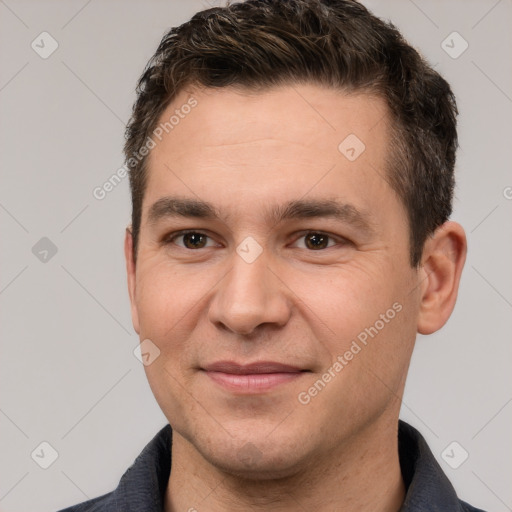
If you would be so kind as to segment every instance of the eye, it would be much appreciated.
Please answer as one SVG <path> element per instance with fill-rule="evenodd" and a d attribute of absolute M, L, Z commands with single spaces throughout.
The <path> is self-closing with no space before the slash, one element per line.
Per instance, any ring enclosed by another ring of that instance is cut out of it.
<path fill-rule="evenodd" d="M 215 246 L 215 242 L 207 235 L 201 232 L 195 231 L 187 231 L 173 234 L 165 239 L 165 243 L 169 244 L 173 243 L 180 247 L 193 250 L 198 249 Z"/>
<path fill-rule="evenodd" d="M 320 232 L 309 232 L 302 235 L 295 243 L 296 247 L 309 249 L 310 250 L 320 250 L 328 248 L 337 244 L 333 237 L 324 233 Z"/>

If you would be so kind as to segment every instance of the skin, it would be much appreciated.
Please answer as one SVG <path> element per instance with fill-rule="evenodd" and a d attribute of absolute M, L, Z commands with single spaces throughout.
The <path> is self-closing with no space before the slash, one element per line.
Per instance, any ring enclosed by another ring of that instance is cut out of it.
<path fill-rule="evenodd" d="M 160 356 L 145 368 L 152 391 L 173 429 L 172 469 L 166 496 L 166 511 L 297 510 L 398 511 L 405 495 L 396 442 L 398 417 L 407 371 L 417 332 L 428 334 L 440 329 L 453 311 L 466 251 L 465 231 L 455 222 L 444 223 L 426 243 L 420 267 L 409 266 L 409 227 L 403 205 L 385 179 L 384 164 L 389 146 L 389 115 L 383 100 L 363 93 L 350 95 L 314 85 L 293 85 L 256 93 L 231 88 L 182 90 L 162 116 L 164 121 L 193 94 L 199 104 L 151 151 L 136 266 L 134 262 L 130 228 L 126 231 L 125 249 L 133 325 L 142 340 L 149 339 L 160 349 Z M 224 389 L 199 368 L 222 359 L 242 364 L 265 360 L 290 364 L 305 370 L 297 378 L 264 392 L 247 394 Z M 297 200 L 334 200 L 349 204 L 365 215 L 369 229 L 345 219 L 322 217 L 270 220 L 269 207 Z M 306 405 L 298 400 L 348 349 L 366 327 L 373 326 L 395 303 L 402 308 Z M 221 217 L 216 219 L 170 216 L 149 223 L 150 206 L 165 196 L 212 202 Z M 365 143 L 365 149 L 355 161 L 349 161 L 337 147 L 351 133 Z M 235 249 L 250 235 L 263 250 L 253 263 L 246 262 Z M 203 248 L 188 248 L 183 237 L 170 238 L 184 228 L 208 235 Z M 311 249 L 305 231 L 331 235 L 325 248 Z"/>

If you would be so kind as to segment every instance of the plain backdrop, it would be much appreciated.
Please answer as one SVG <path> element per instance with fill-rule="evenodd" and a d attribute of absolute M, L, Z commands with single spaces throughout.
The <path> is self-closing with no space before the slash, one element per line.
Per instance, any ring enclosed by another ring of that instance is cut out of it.
<path fill-rule="evenodd" d="M 129 187 L 126 178 L 101 201 L 92 192 L 122 166 L 123 131 L 135 97 L 134 85 L 165 31 L 189 19 L 194 12 L 210 6 L 205 0 L 1 1 L 0 6 L 0 117 L 1 152 L 0 218 L 2 246 L 0 253 L 1 362 L 0 381 L 0 511 L 51 511 L 111 491 L 142 448 L 166 422 L 149 389 L 142 366 L 132 352 L 139 341 L 131 325 L 122 247 L 124 230 L 130 219 Z M 364 3 L 379 16 L 390 19 L 452 85 L 458 99 L 460 144 L 454 216 L 467 229 L 469 252 L 457 306 L 446 327 L 432 336 L 418 338 L 400 415 L 422 432 L 462 499 L 493 512 L 512 510 L 512 415 L 511 328 L 512 120 L 512 4 L 511 0 L 368 1 Z M 457 458 L 467 451 L 469 457 L 454 470 L 441 455 L 454 440 Z M 40 465 L 55 459 L 46 470 Z"/>

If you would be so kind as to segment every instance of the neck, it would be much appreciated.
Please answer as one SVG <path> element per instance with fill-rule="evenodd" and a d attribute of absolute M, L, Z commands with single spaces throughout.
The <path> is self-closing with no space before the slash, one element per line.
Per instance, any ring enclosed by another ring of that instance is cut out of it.
<path fill-rule="evenodd" d="M 244 510 L 274 512 L 305 510 L 354 512 L 364 510 L 376 512 L 397 512 L 404 500 L 405 492 L 398 456 L 397 433 L 397 418 L 388 425 L 373 425 L 358 433 L 342 447 L 313 464 L 309 463 L 287 477 L 276 480 L 250 480 L 221 471 L 205 460 L 189 442 L 177 433 L 173 431 L 172 469 L 166 494 L 165 512 L 204 510 L 211 512 L 224 512 Z"/>

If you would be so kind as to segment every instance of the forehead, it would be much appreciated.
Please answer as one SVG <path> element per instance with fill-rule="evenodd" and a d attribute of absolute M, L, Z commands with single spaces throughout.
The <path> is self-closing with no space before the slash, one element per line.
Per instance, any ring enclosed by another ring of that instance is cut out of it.
<path fill-rule="evenodd" d="M 350 93 L 310 84 L 280 86 L 259 92 L 245 88 L 194 88 L 181 91 L 160 117 L 161 126 L 171 119 L 173 125 L 171 130 L 163 135 L 167 142 L 174 141 L 177 151 L 182 142 L 195 143 L 199 146 L 241 143 L 264 139 L 286 140 L 306 145 L 323 140 L 326 146 L 341 139 L 344 134 L 354 133 L 361 138 L 366 138 L 367 133 L 379 124 L 384 128 L 388 117 L 388 112 L 384 99 L 368 93 Z M 192 108 L 187 108 L 192 98 L 198 103 Z"/>
<path fill-rule="evenodd" d="M 150 204 L 166 195 L 194 196 L 213 202 L 234 205 L 242 200 L 262 204 L 269 200 L 279 204 L 279 199 L 296 200 L 315 189 L 315 193 L 359 195 L 374 193 L 388 185 L 384 178 L 389 136 L 389 115 L 384 99 L 365 93 L 351 94 L 314 85 L 296 84 L 258 92 L 231 88 L 182 90 L 160 117 L 158 137 L 152 136 L 156 144 L 149 156 L 149 174 L 144 202 L 146 211 Z"/>

